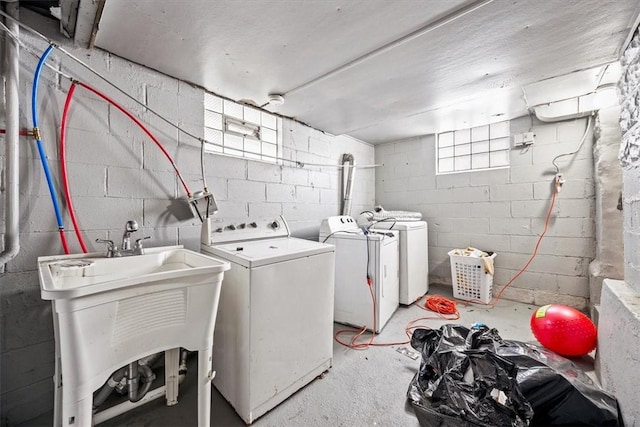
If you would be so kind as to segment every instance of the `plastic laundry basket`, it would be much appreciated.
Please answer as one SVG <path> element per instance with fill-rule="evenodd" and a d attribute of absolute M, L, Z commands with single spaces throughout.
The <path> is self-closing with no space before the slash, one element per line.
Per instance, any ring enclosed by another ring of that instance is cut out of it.
<path fill-rule="evenodd" d="M 481 302 L 488 305 L 492 299 L 493 274 L 486 272 L 482 258 L 471 256 L 458 255 L 454 254 L 455 250 L 448 252 L 450 259 L 453 289 L 453 294 L 455 298 L 465 300 Z M 490 257 L 492 260 L 497 256 L 494 252 Z"/>

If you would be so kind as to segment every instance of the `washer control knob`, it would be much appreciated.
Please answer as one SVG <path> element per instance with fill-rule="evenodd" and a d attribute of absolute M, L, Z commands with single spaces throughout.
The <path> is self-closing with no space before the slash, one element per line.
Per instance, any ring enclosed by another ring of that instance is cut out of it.
<path fill-rule="evenodd" d="M 244 229 L 246 226 L 246 224 L 244 223 L 242 223 L 238 225 L 239 230 L 240 229 Z"/>
<path fill-rule="evenodd" d="M 220 227 L 215 230 L 215 231 L 219 233 L 223 232 L 223 228 Z"/>
<path fill-rule="evenodd" d="M 257 224 L 256 222 L 252 222 L 248 225 L 253 228 L 257 228 Z"/>
<path fill-rule="evenodd" d="M 227 229 L 232 230 L 236 230 L 236 226 L 232 224 L 228 226 L 227 225 Z"/>
<path fill-rule="evenodd" d="M 275 230 L 276 229 L 278 229 L 280 225 L 279 224 L 277 221 L 273 221 L 270 225 L 271 228 Z"/>

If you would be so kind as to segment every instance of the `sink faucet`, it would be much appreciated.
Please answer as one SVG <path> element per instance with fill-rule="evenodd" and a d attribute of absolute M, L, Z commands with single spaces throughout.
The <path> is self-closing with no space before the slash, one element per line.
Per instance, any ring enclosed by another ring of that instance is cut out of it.
<path fill-rule="evenodd" d="M 125 225 L 125 230 L 123 234 L 122 246 L 119 249 L 116 244 L 111 240 L 96 239 L 96 242 L 101 243 L 106 243 L 108 246 L 106 255 L 108 258 L 135 255 L 140 255 L 144 253 L 142 242 L 143 240 L 150 239 L 150 236 L 136 239 L 133 249 L 131 245 L 131 234 L 139 229 L 138 224 L 135 220 L 129 220 Z"/>
<path fill-rule="evenodd" d="M 123 234 L 123 238 L 121 248 L 122 251 L 131 251 L 131 233 L 138 231 L 138 223 L 134 220 L 129 220 L 125 225 L 125 230 Z"/>

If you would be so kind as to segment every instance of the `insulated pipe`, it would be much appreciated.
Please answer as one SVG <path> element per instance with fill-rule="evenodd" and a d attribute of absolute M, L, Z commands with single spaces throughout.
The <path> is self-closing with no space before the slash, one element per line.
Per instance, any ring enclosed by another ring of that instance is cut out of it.
<path fill-rule="evenodd" d="M 343 155 L 342 159 L 342 163 L 343 167 L 348 161 L 349 165 L 348 173 L 346 181 L 346 188 L 344 194 L 343 202 L 342 215 L 350 215 L 353 189 L 353 181 L 355 173 L 355 163 L 353 155 L 348 153 Z M 343 170 L 343 183 L 344 181 L 344 174 L 346 167 Z"/>
<path fill-rule="evenodd" d="M 20 131 L 19 124 L 19 55 L 18 42 L 7 36 L 5 41 L 6 75 L 6 134 L 5 147 L 6 169 L 5 175 L 6 197 L 5 229 L 4 238 L 4 249 L 0 256 L 0 267 L 14 258 L 20 251 L 19 234 L 19 135 Z M 19 3 L 6 4 L 7 13 L 18 19 Z M 15 34 L 19 34 L 19 26 L 15 21 L 7 20 L 7 26 Z"/>
<path fill-rule="evenodd" d="M 115 372 L 112 376 L 99 391 L 93 401 L 93 408 L 95 409 L 104 403 L 118 383 L 125 377 L 127 370 L 126 366 Z"/>

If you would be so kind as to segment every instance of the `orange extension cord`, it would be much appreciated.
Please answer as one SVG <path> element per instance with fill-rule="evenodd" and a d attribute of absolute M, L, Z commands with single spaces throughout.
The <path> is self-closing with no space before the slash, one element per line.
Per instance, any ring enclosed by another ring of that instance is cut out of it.
<path fill-rule="evenodd" d="M 371 346 L 387 346 L 409 344 L 413 330 L 420 328 L 430 328 L 427 326 L 415 324 L 423 320 L 458 320 L 460 316 L 456 301 L 437 295 L 427 296 L 423 305 L 416 303 L 415 305 L 426 311 L 436 312 L 438 316 L 428 316 L 415 319 L 409 322 L 405 328 L 409 340 L 401 342 L 379 343 L 374 343 L 375 332 L 371 332 L 369 340 L 365 342 L 357 342 L 367 330 L 367 326 L 364 326 L 360 329 L 342 329 L 335 332 L 334 339 L 340 344 L 349 348 L 361 350 L 367 349 Z M 540 244 L 548 229 L 549 223 L 558 191 L 561 183 L 556 179 L 550 205 L 546 217 L 543 231 L 540 235 L 535 246 L 533 253 L 525 264 L 516 275 L 514 275 L 500 291 L 494 300 L 489 304 L 485 304 L 480 301 L 463 301 L 464 305 L 473 302 L 482 303 L 483 305 L 493 307 L 498 303 L 506 289 L 519 277 L 525 272 L 537 254 Z M 377 326 L 377 320 L 375 310 L 375 297 L 373 292 L 371 279 L 367 277 L 367 282 L 372 300 L 373 314 L 373 331 L 375 331 Z M 339 336 L 346 333 L 354 334 L 352 338 L 349 342 L 342 341 Z"/>

